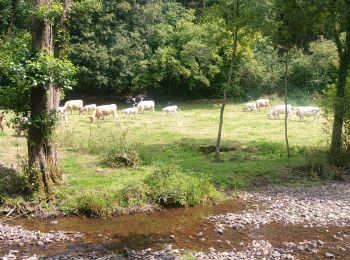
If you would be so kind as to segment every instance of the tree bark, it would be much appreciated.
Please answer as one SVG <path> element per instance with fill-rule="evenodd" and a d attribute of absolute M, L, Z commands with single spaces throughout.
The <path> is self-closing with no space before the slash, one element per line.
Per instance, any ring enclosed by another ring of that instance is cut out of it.
<path fill-rule="evenodd" d="M 225 107 L 227 100 L 227 92 L 226 87 L 224 90 L 221 108 L 220 110 L 220 114 L 219 125 L 218 134 L 215 152 L 215 161 L 219 162 L 221 158 L 220 157 L 220 152 L 221 140 L 223 124 L 224 112 Z M 238 37 L 238 33 L 239 29 L 237 25 L 234 29 L 232 53 L 228 75 L 227 86 L 231 86 L 232 79 L 233 69 L 237 54 Z M 239 1 L 236 1 L 236 16 L 238 19 L 239 15 Z"/>
<path fill-rule="evenodd" d="M 347 22 L 345 42 L 343 47 L 340 38 L 339 32 L 335 29 L 334 33 L 336 45 L 337 45 L 339 56 L 339 62 L 338 77 L 336 87 L 336 97 L 334 109 L 334 120 L 332 133 L 332 137 L 330 149 L 330 162 L 336 165 L 341 165 L 342 139 L 343 125 L 344 121 L 345 109 L 344 103 L 346 83 L 347 79 L 347 75 L 350 65 L 350 17 L 347 15 Z"/>
<path fill-rule="evenodd" d="M 285 98 L 285 117 L 284 121 L 285 127 L 285 139 L 287 151 L 288 158 L 292 157 L 291 156 L 289 144 L 288 135 L 288 107 L 287 109 L 288 103 L 288 54 L 286 54 L 286 58 L 285 65 L 286 65 L 285 70 L 285 94 L 284 92 Z"/>
<path fill-rule="evenodd" d="M 47 195 L 51 194 L 53 190 L 53 186 L 61 181 L 61 173 L 58 167 L 57 152 L 57 148 L 52 142 L 51 138 L 53 129 L 51 125 L 45 120 L 57 107 L 59 98 L 59 93 L 51 83 L 49 86 L 44 86 L 32 87 L 30 93 L 31 120 L 32 124 L 29 125 L 27 142 L 28 150 L 29 176 L 32 190 L 36 190 Z M 43 21 L 34 15 L 32 16 L 32 49 L 34 53 L 44 52 L 53 53 L 53 31 L 52 24 Z M 41 5 L 46 4 L 50 4 L 53 0 L 33 0 L 33 7 L 36 8 Z"/>

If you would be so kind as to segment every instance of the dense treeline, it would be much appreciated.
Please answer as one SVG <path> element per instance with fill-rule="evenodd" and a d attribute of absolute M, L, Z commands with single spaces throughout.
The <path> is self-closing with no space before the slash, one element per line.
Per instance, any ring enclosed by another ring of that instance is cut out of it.
<path fill-rule="evenodd" d="M 78 83 L 70 95 L 109 96 L 120 96 L 147 92 L 153 96 L 165 99 L 194 99 L 204 97 L 219 97 L 223 87 L 228 87 L 228 97 L 246 99 L 267 94 L 280 93 L 283 80 L 283 62 L 280 57 L 280 45 L 287 45 L 293 48 L 293 57 L 290 72 L 291 93 L 297 95 L 322 90 L 329 84 L 335 82 L 337 62 L 337 53 L 335 45 L 327 36 L 322 36 L 320 26 L 316 19 L 322 19 L 316 15 L 310 22 L 310 5 L 303 1 L 297 4 L 293 1 L 260 1 L 259 5 L 243 6 L 242 11 L 246 17 L 239 35 L 241 40 L 238 47 L 238 61 L 231 86 L 225 86 L 230 59 L 232 39 L 231 24 L 227 18 L 230 14 L 230 7 L 222 8 L 230 1 L 181 1 L 157 0 L 147 1 L 139 0 L 98 2 L 90 0 L 73 3 L 70 13 L 68 25 L 70 38 L 69 47 L 66 54 L 78 69 L 76 77 Z M 11 38 L 15 37 L 22 43 L 24 38 L 30 40 L 23 31 L 29 30 L 30 10 L 27 1 L 1 1 L 5 11 L 1 23 L 2 35 Z M 7 85 L 10 79 L 5 76 L 0 78 L 0 85 Z M 3 75 L 11 74 L 4 65 L 1 71 Z M 2 43 L 2 52 L 13 52 Z M 15 62 L 19 61 L 21 57 L 16 57 Z M 253 16 L 260 18 L 254 21 Z M 9 57 L 2 58 L 11 61 Z"/>
<path fill-rule="evenodd" d="M 216 97 L 221 95 L 221 88 L 225 86 L 230 57 L 232 32 L 222 9 L 226 1 L 188 2 L 183 5 L 174 1 L 155 0 L 151 1 L 139 1 L 104 1 L 101 9 L 82 14 L 72 12 L 70 25 L 71 45 L 69 56 L 74 64 L 78 66 L 78 85 L 75 91 L 93 95 L 121 95 L 147 92 L 166 99 L 185 98 Z M 230 97 L 246 99 L 266 94 L 280 93 L 283 66 L 279 56 L 279 44 L 286 40 L 290 46 L 302 47 L 295 49 L 293 62 L 290 72 L 290 82 L 295 94 L 323 90 L 329 83 L 334 82 L 334 72 L 337 56 L 335 45 L 316 34 L 313 23 L 303 31 L 302 19 L 310 16 L 308 12 L 298 13 L 296 33 L 289 38 L 281 37 L 283 28 L 275 25 L 271 19 L 280 17 L 282 22 L 290 23 L 283 13 L 291 13 L 286 4 L 276 1 L 275 6 L 276 10 L 267 8 L 273 4 L 268 1 L 261 1 L 259 8 L 252 6 L 244 12 L 248 19 L 252 19 L 249 14 L 266 17 L 265 28 L 258 24 L 263 20 L 259 20 L 251 27 L 246 26 L 239 35 L 243 39 L 238 50 L 238 61 L 240 65 L 236 68 L 234 80 L 228 91 Z M 198 7 L 195 11 L 184 6 Z M 249 33 L 249 39 L 244 35 Z"/>

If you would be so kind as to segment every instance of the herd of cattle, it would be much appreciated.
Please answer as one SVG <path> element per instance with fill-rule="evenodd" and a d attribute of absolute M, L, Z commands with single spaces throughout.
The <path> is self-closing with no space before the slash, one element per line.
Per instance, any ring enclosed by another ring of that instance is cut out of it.
<path fill-rule="evenodd" d="M 244 112 L 248 112 L 259 111 L 263 108 L 266 109 L 264 110 L 269 109 L 268 114 L 267 114 L 269 119 L 279 119 L 279 115 L 281 114 L 285 114 L 287 110 L 287 113 L 287 117 L 290 118 L 294 113 L 298 116 L 300 121 L 304 121 L 304 117 L 314 117 L 314 121 L 316 120 L 318 121 L 321 114 L 321 110 L 319 107 L 307 106 L 292 107 L 291 105 L 287 105 L 287 109 L 286 108 L 285 104 L 277 105 L 273 106 L 270 110 L 270 101 L 267 99 L 258 99 L 257 101 L 245 103 L 243 109 Z"/>
<path fill-rule="evenodd" d="M 270 101 L 267 99 L 258 99 L 256 101 L 245 103 L 243 107 L 243 112 L 249 112 L 260 111 L 261 108 L 268 109 L 268 119 L 279 119 L 279 114 L 285 114 L 286 110 L 288 119 L 294 114 L 298 116 L 300 121 L 304 121 L 304 117 L 314 117 L 314 121 L 319 119 L 322 110 L 318 107 L 307 106 L 305 107 L 292 107 L 291 105 L 287 105 L 287 107 L 283 104 L 270 107 Z M 104 120 L 106 116 L 112 116 L 117 121 L 117 104 L 111 104 L 98 106 L 95 104 L 89 104 L 84 106 L 83 100 L 71 100 L 65 102 L 64 106 L 58 107 L 57 112 L 66 127 L 68 122 L 68 112 L 72 113 L 75 110 L 79 111 L 79 114 L 83 114 L 90 113 L 90 122 L 92 123 L 98 120 Z M 133 106 L 121 110 L 126 115 L 134 115 L 145 112 L 143 110 L 155 110 L 155 102 L 152 100 L 146 100 L 140 99 L 140 102 L 136 102 L 135 97 L 126 101 Z M 163 107 L 162 111 L 173 115 L 177 113 L 178 107 L 175 105 Z M 3 131 L 4 114 L 0 112 L 0 129 Z M 21 135 L 21 132 L 25 130 L 18 126 L 14 126 L 17 135 Z M 29 118 L 24 116 L 20 121 L 21 123 L 28 122 Z"/>
<path fill-rule="evenodd" d="M 71 100 L 64 103 L 64 107 L 58 107 L 58 113 L 63 120 L 66 126 L 67 124 L 67 113 L 71 113 L 75 110 L 79 111 L 79 114 L 91 113 L 89 117 L 92 124 L 96 120 L 104 120 L 106 116 L 112 115 L 115 120 L 117 120 L 117 104 L 110 104 L 106 105 L 96 106 L 96 104 L 83 105 L 83 100 Z M 155 111 L 155 102 L 152 100 L 145 100 L 141 99 L 140 102 L 136 102 L 136 98 L 130 99 L 132 100 L 127 100 L 127 103 L 132 103 L 132 107 L 122 109 L 122 112 L 126 115 L 135 115 L 139 113 L 143 113 L 145 109 L 146 110 L 150 110 Z M 178 109 L 177 105 L 168 106 L 161 109 L 168 114 L 176 114 Z"/>

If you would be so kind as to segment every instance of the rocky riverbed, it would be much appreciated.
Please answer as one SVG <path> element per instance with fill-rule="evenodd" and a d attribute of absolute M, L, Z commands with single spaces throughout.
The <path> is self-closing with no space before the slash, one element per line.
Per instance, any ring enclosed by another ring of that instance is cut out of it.
<path fill-rule="evenodd" d="M 234 210 L 226 209 L 227 212 L 214 212 L 199 222 L 194 222 L 196 229 L 185 227 L 183 223 L 178 223 L 164 232 L 163 249 L 155 246 L 134 249 L 128 244 L 117 250 L 118 244 L 125 243 L 118 240 L 115 235 L 99 232 L 100 240 L 87 243 L 86 238 L 81 232 L 54 231 L 50 232 L 30 231 L 20 226 L 16 226 L 0 223 L 0 255 L 5 259 L 36 259 L 42 255 L 51 256 L 47 259 L 169 259 L 173 260 L 190 258 L 204 260 L 247 259 L 350 259 L 350 183 L 330 183 L 318 186 L 291 188 L 267 188 L 261 192 L 249 192 L 241 193 L 237 199 L 247 207 Z M 46 253 L 38 254 L 31 253 L 30 247 L 47 249 Z M 47 253 L 58 243 L 62 243 L 61 251 Z M 144 239 L 149 239 L 159 228 L 154 230 L 146 232 Z M 82 241 L 83 246 L 73 248 L 76 241 Z M 190 213 L 186 218 L 188 222 L 192 221 Z M 146 220 L 155 215 L 145 215 Z M 166 222 L 164 215 L 159 217 Z M 175 212 L 170 212 L 170 218 Z M 127 239 L 133 239 L 131 234 Z"/>
<path fill-rule="evenodd" d="M 227 228 L 233 228 L 237 229 L 244 228 L 253 228 L 258 229 L 262 225 L 270 224 L 274 222 L 293 225 L 302 224 L 309 227 L 320 227 L 329 225 L 346 226 L 350 226 L 350 187 L 348 183 L 342 184 L 331 184 L 314 187 L 284 188 L 277 189 L 271 188 L 264 192 L 256 193 L 245 193 L 240 196 L 244 201 L 254 203 L 253 208 L 244 211 L 238 214 L 229 213 L 210 216 L 209 219 L 216 224 L 218 231 Z"/>
<path fill-rule="evenodd" d="M 44 233 L 39 231 L 30 231 L 16 225 L 9 225 L 4 223 L 0 223 L 0 250 L 3 248 L 13 248 L 5 254 L 1 256 L 3 260 L 10 259 L 15 259 L 19 258 L 26 259 L 36 259 L 37 257 L 30 252 L 30 248 L 40 248 L 43 250 L 45 250 L 52 245 L 59 243 L 63 243 L 72 242 L 76 239 L 80 238 L 84 235 L 77 232 L 65 232 L 61 231 Z"/>

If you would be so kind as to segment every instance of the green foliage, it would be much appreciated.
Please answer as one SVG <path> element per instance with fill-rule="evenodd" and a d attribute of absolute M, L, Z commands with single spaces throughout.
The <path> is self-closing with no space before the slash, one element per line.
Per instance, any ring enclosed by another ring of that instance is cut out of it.
<path fill-rule="evenodd" d="M 185 91 L 195 91 L 201 89 L 207 91 L 213 79 L 220 71 L 221 58 L 218 53 L 219 49 L 207 41 L 211 36 L 202 25 L 194 22 L 195 18 L 193 11 L 187 10 L 176 2 L 155 0 L 146 2 L 140 1 L 133 2 L 129 1 L 105 2 L 102 10 L 91 12 L 87 15 L 81 15 L 73 12 L 70 24 L 70 32 L 72 36 L 72 45 L 70 57 L 79 68 L 78 72 L 79 84 L 78 89 L 95 93 L 97 91 L 107 93 L 139 92 L 145 90 L 157 89 L 158 92 L 171 94 L 173 92 L 178 93 L 179 86 Z"/>
<path fill-rule="evenodd" d="M 327 8 L 329 5 L 330 0 L 321 0 L 312 2 L 305 0 L 296 1 L 294 0 L 274 0 L 274 8 L 275 24 L 277 28 L 273 34 L 274 42 L 278 45 L 284 48 L 291 48 L 295 46 L 302 48 L 306 48 L 310 42 L 314 41 L 318 35 L 321 35 L 324 31 L 328 15 Z"/>
<path fill-rule="evenodd" d="M 78 1 L 75 1 L 72 3 L 71 12 L 78 14 L 90 13 L 90 12 L 94 11 L 98 11 L 102 9 L 102 2 L 99 0 L 82 0 Z"/>
<path fill-rule="evenodd" d="M 61 15 L 63 11 L 63 7 L 61 3 L 57 1 L 54 1 L 49 4 L 42 4 L 38 5 L 36 11 L 35 9 L 34 15 L 39 19 L 45 22 L 46 23 L 52 23 Z"/>
<path fill-rule="evenodd" d="M 0 35 L 1 35 L 17 30 L 27 30 L 30 28 L 32 11 L 32 5 L 31 1 L 21 0 L 14 1 L 10 0 L 0 0 L 0 8 L 1 12 L 0 19 Z"/>
<path fill-rule="evenodd" d="M 31 41 L 30 34 L 25 32 L 19 32 L 8 35 L 0 40 L 0 108 L 14 111 L 18 114 L 28 115 L 29 111 L 29 96 L 31 87 L 46 87 L 50 84 L 56 83 L 64 88 L 69 89 L 75 84 L 74 76 L 76 72 L 76 68 L 69 60 L 54 58 L 52 54 L 44 53 L 39 53 L 32 58 L 31 50 Z"/>
<path fill-rule="evenodd" d="M 296 89 L 311 92 L 319 92 L 326 88 L 327 85 L 335 81 L 338 64 L 338 56 L 336 47 L 334 42 L 321 38 L 314 42 L 310 43 L 310 54 L 305 54 L 301 49 L 294 49 L 293 55 L 290 66 L 289 75 L 289 82 L 291 90 Z"/>
<path fill-rule="evenodd" d="M 51 84 L 55 83 L 64 88 L 69 89 L 75 84 L 74 76 L 76 72 L 76 68 L 69 60 L 63 59 L 54 58 L 52 54 L 48 53 L 39 53 L 36 57 L 28 61 L 27 66 L 27 76 L 29 80 L 31 87 L 46 87 Z"/>
<path fill-rule="evenodd" d="M 26 70 L 27 60 L 30 59 L 30 49 L 31 41 L 30 34 L 26 32 L 17 32 L 19 33 L 10 34 L 0 40 L 0 108 L 13 110 L 17 113 L 22 113 L 26 114 L 29 110 L 28 102 L 29 92 L 29 83 L 26 77 Z"/>

